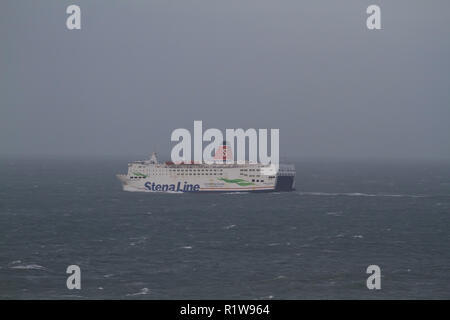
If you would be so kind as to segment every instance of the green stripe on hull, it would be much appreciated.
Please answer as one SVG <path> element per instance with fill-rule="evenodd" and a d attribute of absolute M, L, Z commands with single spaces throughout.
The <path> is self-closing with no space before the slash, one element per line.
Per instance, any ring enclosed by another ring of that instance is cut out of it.
<path fill-rule="evenodd" d="M 254 183 L 246 181 L 247 180 L 239 179 L 231 179 L 219 178 L 217 179 L 225 182 L 228 183 L 234 183 L 239 185 L 240 186 L 247 186 L 254 185 Z"/>
<path fill-rule="evenodd" d="M 140 176 L 145 178 L 148 176 L 141 173 L 134 172 L 132 173 L 136 176 Z"/>

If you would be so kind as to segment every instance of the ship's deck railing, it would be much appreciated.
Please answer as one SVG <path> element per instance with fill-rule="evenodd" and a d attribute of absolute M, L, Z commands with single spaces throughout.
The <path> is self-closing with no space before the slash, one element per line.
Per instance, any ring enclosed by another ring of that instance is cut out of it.
<path fill-rule="evenodd" d="M 248 163 L 244 164 L 157 164 L 155 165 L 159 167 L 170 168 L 245 168 L 251 166 L 249 167 L 263 168 L 267 168 L 271 166 L 270 164 L 268 165 L 252 163 Z M 292 170 L 296 167 L 292 166 Z"/>
<path fill-rule="evenodd" d="M 247 162 L 238 164 L 239 163 L 212 163 L 210 164 L 204 163 L 201 164 L 197 163 L 152 163 L 149 161 L 133 161 L 131 164 L 147 165 L 151 164 L 159 168 L 167 168 L 171 169 L 184 168 L 227 168 L 245 168 L 249 166 L 259 168 L 267 168 L 271 166 L 271 164 L 251 163 Z M 295 166 L 291 164 L 279 164 L 279 171 L 295 171 Z"/>

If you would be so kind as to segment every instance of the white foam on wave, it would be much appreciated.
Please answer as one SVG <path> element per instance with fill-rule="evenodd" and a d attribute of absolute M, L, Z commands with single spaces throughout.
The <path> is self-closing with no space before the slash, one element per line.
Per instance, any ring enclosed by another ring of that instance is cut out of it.
<path fill-rule="evenodd" d="M 387 194 L 383 193 L 377 194 L 361 193 L 357 192 L 349 193 L 338 193 L 318 192 L 298 192 L 296 193 L 300 195 L 315 196 L 347 196 L 368 197 L 402 197 L 417 198 L 421 198 L 426 197 L 426 195 L 422 195 L 402 194 Z"/>
<path fill-rule="evenodd" d="M 278 246 L 282 244 L 279 243 L 269 243 L 268 246 Z"/>
<path fill-rule="evenodd" d="M 35 264 L 31 264 L 29 265 L 16 265 L 9 267 L 12 269 L 32 270 L 48 270 L 48 269 L 42 266 Z"/>
<path fill-rule="evenodd" d="M 342 212 L 340 211 L 333 212 L 335 211 L 331 212 L 326 212 L 326 215 L 337 216 L 341 216 L 342 214 Z"/>
<path fill-rule="evenodd" d="M 147 241 L 147 237 L 143 236 L 139 237 L 130 237 L 129 239 L 134 241 L 130 242 L 130 245 L 133 246 L 145 243 Z"/>
<path fill-rule="evenodd" d="M 149 289 L 147 288 L 142 288 L 139 292 L 125 295 L 128 296 L 133 296 L 146 295 L 151 293 Z"/>

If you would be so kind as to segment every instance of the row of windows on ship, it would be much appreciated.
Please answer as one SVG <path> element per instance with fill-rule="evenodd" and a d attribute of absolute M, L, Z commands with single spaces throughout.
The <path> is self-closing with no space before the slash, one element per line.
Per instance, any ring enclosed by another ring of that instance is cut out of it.
<path fill-rule="evenodd" d="M 214 169 L 208 170 L 210 169 L 201 170 L 204 172 L 200 172 L 200 168 L 199 170 L 195 169 L 194 170 L 190 169 L 173 169 L 175 170 L 170 170 L 170 171 L 179 175 L 222 175 L 222 169 Z M 167 175 L 167 171 L 153 171 L 149 172 L 153 175 Z M 129 178 L 134 179 L 142 179 L 147 177 L 145 176 L 132 176 Z M 209 171 L 210 172 L 205 172 L 205 171 Z"/>
<path fill-rule="evenodd" d="M 150 173 L 157 175 L 166 175 L 167 171 L 181 175 L 222 175 L 223 171 L 223 169 L 197 169 L 187 168 L 185 169 L 180 169 L 158 170 L 152 170 Z M 255 177 L 259 177 L 261 176 L 256 173 L 260 171 L 261 170 L 259 169 L 240 169 L 240 173 L 242 176 Z M 133 176 L 129 178 L 136 179 L 141 179 L 146 177 L 140 176 Z M 248 171 L 256 171 L 251 175 L 247 174 Z"/>
<path fill-rule="evenodd" d="M 169 169 L 168 171 L 172 172 L 187 171 L 196 171 L 194 172 L 201 171 L 221 171 L 224 170 L 220 168 L 216 169 L 199 169 L 185 168 L 187 169 L 181 168 L 183 169 L 177 168 L 179 169 Z M 256 171 L 258 172 L 261 170 L 259 169 L 240 169 L 240 172 L 252 171 Z M 145 169 L 145 166 L 137 166 L 137 168 L 144 169 Z"/>
<path fill-rule="evenodd" d="M 221 173 L 196 173 L 188 172 L 184 173 L 182 172 L 177 174 L 182 175 L 221 175 Z M 132 176 L 129 178 L 134 179 L 143 179 L 147 177 L 145 176 Z M 252 175 L 242 174 L 242 176 L 255 177 L 262 177 L 259 175 Z M 270 176 L 269 179 L 271 179 L 275 178 L 275 176 Z M 160 175 L 159 173 L 157 173 L 153 175 Z M 166 175 L 164 174 L 162 174 L 162 172 L 161 174 L 162 175 Z M 253 179 L 252 182 L 255 182 Z M 259 182 L 259 180 L 256 181 Z M 263 180 L 260 181 L 263 182 Z"/>

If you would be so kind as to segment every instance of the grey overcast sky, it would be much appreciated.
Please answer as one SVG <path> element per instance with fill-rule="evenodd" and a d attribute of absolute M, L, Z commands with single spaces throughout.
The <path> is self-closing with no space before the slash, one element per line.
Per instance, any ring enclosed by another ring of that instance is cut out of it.
<path fill-rule="evenodd" d="M 280 154 L 293 157 L 396 158 L 450 158 L 450 1 L 446 0 L 341 0 L 171 0 L 126 1 L 44 0 L 39 1 L 1 0 L 0 5 L 0 155 L 124 155 L 147 154 L 154 150 L 168 155 L 173 145 L 170 141 L 171 130 L 184 127 L 193 130 L 193 120 L 203 120 L 204 128 L 280 128 Z M 82 31 L 66 30 L 66 6 L 78 4 L 82 11 Z M 366 27 L 366 9 L 371 3 L 381 6 L 382 30 L 370 32 Z"/>

